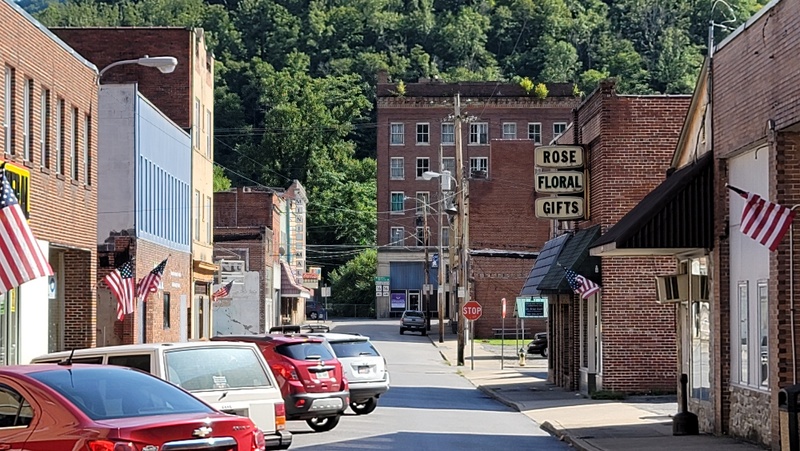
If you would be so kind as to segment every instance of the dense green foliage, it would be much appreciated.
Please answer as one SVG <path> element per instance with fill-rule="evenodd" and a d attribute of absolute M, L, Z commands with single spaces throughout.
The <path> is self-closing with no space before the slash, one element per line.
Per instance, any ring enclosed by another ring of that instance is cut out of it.
<path fill-rule="evenodd" d="M 341 306 L 334 316 L 374 316 L 375 283 L 374 279 L 377 269 L 377 253 L 373 248 L 363 251 L 330 274 L 332 304 Z"/>
<path fill-rule="evenodd" d="M 706 47 L 709 20 L 734 28 L 760 8 L 763 0 L 660 0 L 83 0 L 55 3 L 50 0 L 24 0 L 19 2 L 47 26 L 164 26 L 203 27 L 216 58 L 215 159 L 235 186 L 251 184 L 286 187 L 296 178 L 308 188 L 309 244 L 336 246 L 312 253 L 308 263 L 325 267 L 326 273 L 353 256 L 358 248 L 375 244 L 376 152 L 374 100 L 376 71 L 384 68 L 395 81 L 415 82 L 419 77 L 437 77 L 445 81 L 474 80 L 484 81 L 505 80 L 523 82 L 541 96 L 544 82 L 573 82 L 576 94 L 591 92 L 603 78 L 616 77 L 619 93 L 691 93 Z M 715 27 L 716 40 L 733 28 Z"/>

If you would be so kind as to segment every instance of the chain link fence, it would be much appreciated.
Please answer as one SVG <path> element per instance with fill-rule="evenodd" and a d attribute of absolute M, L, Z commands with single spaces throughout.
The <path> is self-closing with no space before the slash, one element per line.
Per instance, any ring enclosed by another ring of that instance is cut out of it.
<path fill-rule="evenodd" d="M 328 304 L 328 318 L 343 318 L 341 317 L 350 318 L 376 318 L 376 313 L 374 304 Z"/>

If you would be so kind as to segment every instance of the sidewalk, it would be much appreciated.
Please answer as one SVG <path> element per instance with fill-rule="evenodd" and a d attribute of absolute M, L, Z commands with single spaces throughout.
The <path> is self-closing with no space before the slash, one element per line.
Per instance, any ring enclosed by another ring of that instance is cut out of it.
<path fill-rule="evenodd" d="M 582 451 L 625 451 L 632 450 L 668 451 L 677 450 L 728 451 L 763 450 L 757 446 L 729 438 L 703 434 L 695 436 L 672 436 L 672 416 L 679 411 L 675 397 L 635 397 L 620 401 L 593 400 L 579 393 L 567 391 L 547 382 L 547 360 L 538 356 L 527 355 L 525 366 L 520 366 L 516 353 L 515 340 L 506 340 L 504 365 L 501 370 L 500 350 L 476 341 L 473 346 L 467 341 L 464 351 L 464 366 L 458 368 L 463 376 L 488 395 L 528 416 L 548 432 Z M 438 322 L 433 320 L 428 335 L 445 360 L 455 367 L 457 360 L 457 340 L 446 321 L 443 343 L 439 343 Z M 527 345 L 528 340 L 516 344 Z"/>

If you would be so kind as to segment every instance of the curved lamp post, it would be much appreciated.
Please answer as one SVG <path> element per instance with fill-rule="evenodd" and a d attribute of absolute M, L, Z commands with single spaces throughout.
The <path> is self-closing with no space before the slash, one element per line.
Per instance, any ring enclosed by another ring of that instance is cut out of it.
<path fill-rule="evenodd" d="M 137 59 L 122 60 L 111 63 L 98 72 L 98 79 L 102 77 L 105 72 L 114 67 L 129 64 L 136 64 L 141 66 L 157 68 L 162 73 L 172 73 L 178 64 L 177 58 L 170 56 L 166 56 L 150 57 L 147 55 Z"/>

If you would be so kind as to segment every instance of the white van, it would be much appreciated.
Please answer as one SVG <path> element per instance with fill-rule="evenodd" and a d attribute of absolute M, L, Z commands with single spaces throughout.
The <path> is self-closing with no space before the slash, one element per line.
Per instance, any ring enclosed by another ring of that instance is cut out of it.
<path fill-rule="evenodd" d="M 210 342 L 156 343 L 91 348 L 53 353 L 34 358 L 30 363 L 54 363 L 70 358 L 73 363 L 107 364 L 140 369 L 172 383 L 186 390 L 215 408 L 224 412 L 249 417 L 263 431 L 268 449 L 287 449 L 292 443 L 292 434 L 286 430 L 285 405 L 275 378 L 263 356 L 256 345 L 251 343 L 215 341 Z"/>

